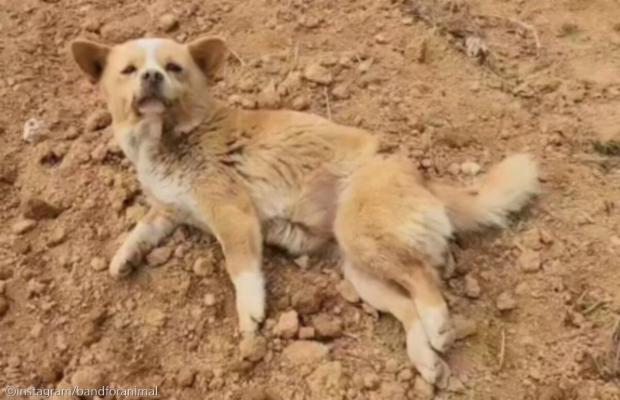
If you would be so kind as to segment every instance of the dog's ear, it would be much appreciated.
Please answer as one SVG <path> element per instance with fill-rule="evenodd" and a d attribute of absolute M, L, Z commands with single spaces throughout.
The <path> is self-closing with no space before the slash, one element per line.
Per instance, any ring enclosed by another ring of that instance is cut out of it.
<path fill-rule="evenodd" d="M 188 48 L 192 58 L 206 76 L 211 79 L 214 78 L 223 65 L 228 55 L 228 48 L 223 38 L 210 36 L 198 39 L 188 44 Z"/>
<path fill-rule="evenodd" d="M 95 83 L 99 81 L 103 73 L 108 55 L 110 51 L 110 47 L 102 44 L 82 39 L 77 39 L 71 43 L 71 52 L 74 59 L 82 71 L 88 75 L 91 81 Z"/>

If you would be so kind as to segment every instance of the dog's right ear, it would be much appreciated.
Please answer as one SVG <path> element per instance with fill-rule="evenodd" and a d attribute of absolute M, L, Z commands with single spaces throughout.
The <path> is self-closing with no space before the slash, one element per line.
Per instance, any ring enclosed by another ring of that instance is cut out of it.
<path fill-rule="evenodd" d="M 85 72 L 93 83 L 98 82 L 103 73 L 108 55 L 110 51 L 110 47 L 105 45 L 82 39 L 77 39 L 71 43 L 71 52 L 75 61 L 83 72 Z"/>

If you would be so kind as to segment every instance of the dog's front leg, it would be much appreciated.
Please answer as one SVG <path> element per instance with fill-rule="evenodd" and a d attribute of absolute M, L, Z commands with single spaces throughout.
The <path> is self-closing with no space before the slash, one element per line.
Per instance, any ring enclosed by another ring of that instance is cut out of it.
<path fill-rule="evenodd" d="M 199 196 L 201 205 L 208 226 L 222 247 L 225 258 L 226 267 L 235 288 L 236 302 L 240 330 L 243 334 L 254 333 L 265 316 L 265 287 L 263 275 L 261 270 L 262 258 L 262 237 L 259 220 L 249 198 L 238 188 L 233 188 L 224 195 L 208 193 L 203 193 Z"/>
<path fill-rule="evenodd" d="M 142 218 L 130 233 L 112 259 L 109 269 L 112 276 L 119 278 L 127 275 L 131 272 L 133 267 L 139 264 L 142 260 L 145 254 L 151 250 L 165 238 L 171 234 L 178 225 L 178 223 L 172 214 L 155 206 Z"/>

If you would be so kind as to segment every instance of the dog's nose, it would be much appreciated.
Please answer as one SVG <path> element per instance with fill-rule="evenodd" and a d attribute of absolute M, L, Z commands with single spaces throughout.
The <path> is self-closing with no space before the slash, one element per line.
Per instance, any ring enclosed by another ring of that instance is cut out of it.
<path fill-rule="evenodd" d="M 154 85 L 159 84 L 163 79 L 164 78 L 162 73 L 156 70 L 148 70 L 144 72 L 143 73 L 141 77 L 143 83 Z"/>

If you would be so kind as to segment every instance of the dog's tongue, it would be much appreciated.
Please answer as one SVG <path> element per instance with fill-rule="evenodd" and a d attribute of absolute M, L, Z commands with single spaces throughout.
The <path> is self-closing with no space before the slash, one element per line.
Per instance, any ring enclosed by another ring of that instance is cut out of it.
<path fill-rule="evenodd" d="M 165 111 L 165 107 L 162 101 L 156 98 L 148 98 L 141 101 L 138 107 L 139 111 L 143 114 L 160 114 Z"/>

